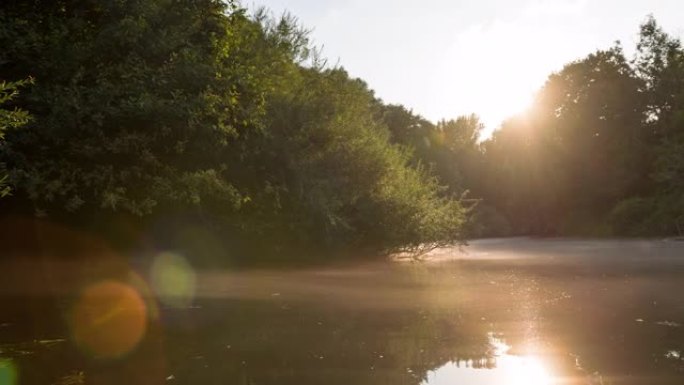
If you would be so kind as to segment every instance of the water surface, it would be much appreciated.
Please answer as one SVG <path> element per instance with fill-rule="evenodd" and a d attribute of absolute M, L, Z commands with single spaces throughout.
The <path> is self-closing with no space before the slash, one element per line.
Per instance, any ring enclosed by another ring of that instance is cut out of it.
<path fill-rule="evenodd" d="M 126 279 L 143 294 L 148 321 L 134 347 L 103 340 L 96 342 L 122 348 L 110 356 L 97 351 L 98 346 L 79 343 L 90 331 L 79 334 L 72 310 L 80 295 L 67 290 L 51 296 L 41 295 L 41 290 L 4 290 L 0 315 L 0 377 L 11 369 L 20 384 L 60 383 L 131 384 L 391 384 L 424 385 L 469 384 L 475 385 L 618 384 L 684 384 L 684 242 L 636 240 L 619 241 L 510 239 L 477 241 L 463 249 L 436 250 L 426 262 L 381 262 L 299 270 L 217 271 L 192 270 L 192 265 L 175 265 L 161 273 L 150 273 L 151 265 L 136 266 Z M 168 276 L 177 286 L 159 286 Z M 130 329 L 113 329 L 109 334 L 130 333 Z M 85 278 L 73 287 L 84 287 Z"/>

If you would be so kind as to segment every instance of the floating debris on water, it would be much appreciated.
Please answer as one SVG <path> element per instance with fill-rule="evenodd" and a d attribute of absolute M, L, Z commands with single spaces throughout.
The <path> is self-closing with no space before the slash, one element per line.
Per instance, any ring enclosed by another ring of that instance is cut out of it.
<path fill-rule="evenodd" d="M 61 343 L 66 342 L 66 339 L 46 339 L 42 340 L 36 340 L 35 342 L 42 345 L 50 346 Z"/>
<path fill-rule="evenodd" d="M 673 327 L 681 327 L 681 324 L 671 321 L 659 321 L 655 323 L 662 326 Z"/>
<path fill-rule="evenodd" d="M 82 371 L 73 371 L 65 376 L 60 378 L 55 385 L 80 385 L 85 384 L 85 373 Z"/>

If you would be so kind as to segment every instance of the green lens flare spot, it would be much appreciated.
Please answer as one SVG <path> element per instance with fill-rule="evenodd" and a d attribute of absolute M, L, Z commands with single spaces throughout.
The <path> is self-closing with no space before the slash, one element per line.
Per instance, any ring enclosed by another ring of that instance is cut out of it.
<path fill-rule="evenodd" d="M 195 294 L 196 277 L 194 271 L 188 262 L 182 256 L 171 253 L 162 253 L 156 257 L 151 269 L 151 286 L 161 302 L 167 305 L 180 308 L 190 306 L 194 298 Z"/>
<path fill-rule="evenodd" d="M 0 359 L 0 385 L 14 385 L 18 384 L 18 374 L 16 368 L 14 364 L 11 360 L 7 359 Z"/>

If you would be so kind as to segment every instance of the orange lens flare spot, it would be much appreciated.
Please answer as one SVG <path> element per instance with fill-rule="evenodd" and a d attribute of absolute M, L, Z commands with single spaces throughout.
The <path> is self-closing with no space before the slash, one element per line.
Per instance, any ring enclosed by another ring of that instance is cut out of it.
<path fill-rule="evenodd" d="M 145 303 L 136 290 L 126 284 L 115 281 L 105 281 L 88 287 L 81 295 L 73 308 L 71 324 L 73 336 L 79 347 L 99 358 L 114 358 L 119 357 L 133 350 L 145 334 L 147 325 L 147 313 Z"/>

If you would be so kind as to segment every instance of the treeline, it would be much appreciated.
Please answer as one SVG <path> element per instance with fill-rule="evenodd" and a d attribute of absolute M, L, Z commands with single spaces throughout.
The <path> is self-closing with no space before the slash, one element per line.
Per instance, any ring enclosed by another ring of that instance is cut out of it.
<path fill-rule="evenodd" d="M 10 126 L 0 147 L 0 159 L 13 192 L 0 202 L 3 218 L 35 217 L 80 228 L 120 244 L 134 244 L 138 238 L 151 239 L 159 248 L 170 247 L 196 255 L 211 245 L 207 258 L 225 261 L 344 253 L 372 253 L 417 249 L 461 241 L 466 209 L 419 163 L 414 163 L 410 148 L 393 143 L 385 119 L 385 107 L 364 82 L 349 77 L 343 69 L 325 65 L 294 18 L 287 16 L 275 19 L 260 11 L 251 16 L 237 2 L 212 0 L 131 0 L 111 2 L 56 0 L 4 0 L 0 5 L 0 79 L 18 81 L 31 78 L 34 84 L 9 84 L 3 90 L 3 129 Z"/>
<path fill-rule="evenodd" d="M 13 189 L 0 203 L 3 218 L 35 217 L 87 230 L 118 244 L 134 244 L 144 237 L 153 243 L 224 261 L 346 253 L 361 254 L 424 249 L 473 237 L 527 234 L 548 235 L 670 235 L 684 232 L 684 50 L 679 40 L 667 34 L 650 17 L 641 27 L 635 56 L 628 59 L 619 44 L 571 63 L 549 77 L 528 112 L 505 121 L 489 140 L 478 140 L 483 127 L 476 115 L 432 123 L 402 106 L 383 104 L 362 80 L 352 78 L 341 68 L 328 66 L 293 17 L 272 18 L 262 10 L 251 15 L 237 3 L 212 0 L 45 1 L 6 0 L 0 3 L 0 79 L 7 82 L 0 87 L 0 132 L 7 131 L 0 147 L 1 179 Z"/>
<path fill-rule="evenodd" d="M 684 235 L 684 50 L 679 39 L 667 35 L 651 16 L 641 25 L 635 56 L 628 59 L 619 44 L 568 64 L 560 71 L 551 75 L 538 93 L 529 111 L 505 121 L 492 137 L 482 142 L 477 140 L 481 125 L 475 116 L 433 124 L 399 106 L 389 107 L 389 124 L 395 142 L 409 144 L 416 148 L 416 159 L 430 165 L 443 182 L 455 193 L 469 192 L 469 196 L 479 201 L 469 218 L 468 231 L 472 237 L 531 234 L 542 235 L 639 236 L 666 235 Z"/>

